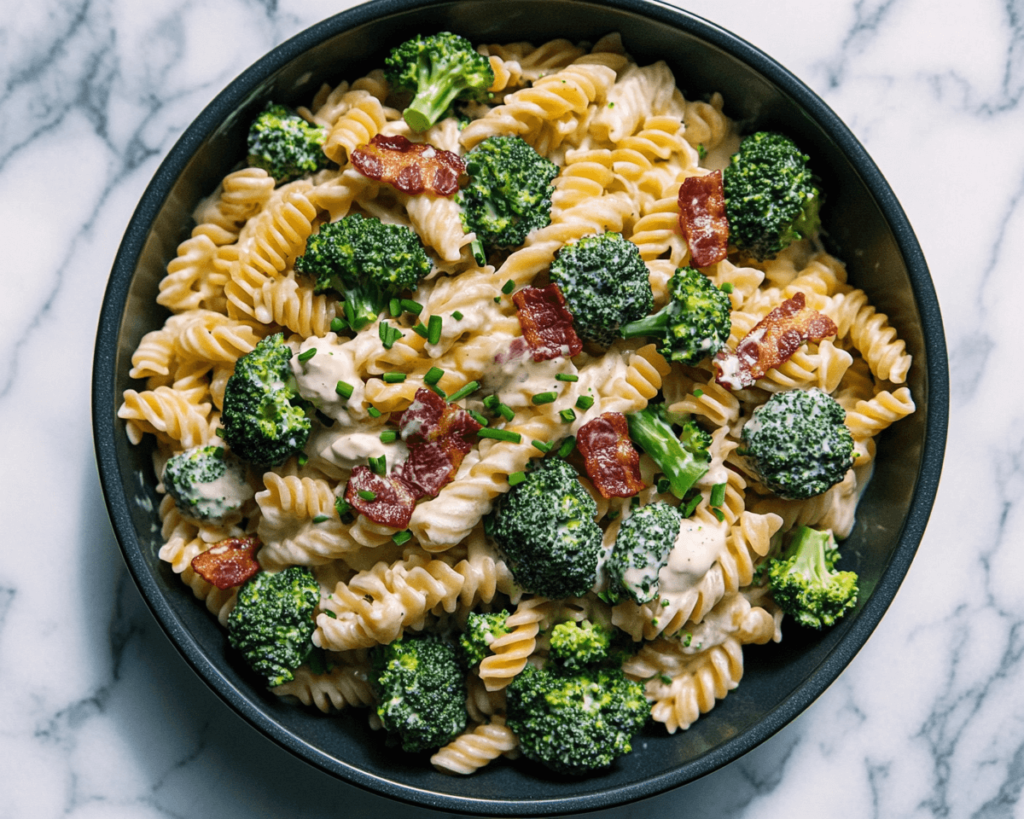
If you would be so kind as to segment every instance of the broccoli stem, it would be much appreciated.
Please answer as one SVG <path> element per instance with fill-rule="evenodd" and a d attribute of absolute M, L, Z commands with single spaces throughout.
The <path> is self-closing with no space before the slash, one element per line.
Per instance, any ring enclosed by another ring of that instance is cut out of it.
<path fill-rule="evenodd" d="M 463 89 L 461 84 L 454 82 L 444 73 L 427 71 L 421 66 L 418 90 L 410 105 L 403 111 L 403 116 L 408 125 L 416 132 L 423 132 L 432 126 L 444 113 Z"/>
<path fill-rule="evenodd" d="M 622 337 L 626 339 L 641 336 L 663 335 L 669 324 L 669 319 L 672 303 L 657 312 L 640 319 L 624 324 L 619 328 Z"/>
<path fill-rule="evenodd" d="M 670 490 L 675 497 L 682 499 L 686 493 L 710 469 L 707 461 L 688 449 L 676 436 L 670 425 L 647 409 L 640 412 L 628 415 L 627 420 L 631 439 L 656 461 L 670 482 Z"/>
<path fill-rule="evenodd" d="M 357 331 L 375 321 L 386 305 L 386 299 L 378 290 L 364 285 L 347 285 L 336 276 L 332 286 L 344 296 L 343 307 L 346 319 L 353 330 Z"/>
<path fill-rule="evenodd" d="M 816 530 L 804 525 L 797 531 L 789 545 L 780 559 L 787 560 L 795 555 L 796 559 L 792 567 L 792 572 L 808 577 L 813 583 L 824 585 L 830 580 L 825 549 L 830 540 L 830 534 L 826 531 Z"/>

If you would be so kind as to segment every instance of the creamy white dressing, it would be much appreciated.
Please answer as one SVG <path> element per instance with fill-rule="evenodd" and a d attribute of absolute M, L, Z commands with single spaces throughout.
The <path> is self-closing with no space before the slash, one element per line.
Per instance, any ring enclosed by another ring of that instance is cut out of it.
<path fill-rule="evenodd" d="M 224 472 L 218 477 L 210 481 L 202 483 L 196 482 L 191 484 L 189 494 L 196 499 L 193 508 L 179 506 L 180 511 L 192 517 L 194 513 L 199 519 L 216 523 L 224 522 L 228 517 L 237 513 L 246 502 L 253 498 L 254 491 L 247 481 L 244 467 L 233 458 L 227 457 L 224 462 L 225 466 Z"/>
<path fill-rule="evenodd" d="M 481 386 L 484 392 L 496 394 L 501 402 L 514 409 L 533 406 L 531 399 L 533 395 L 549 392 L 556 392 L 556 399 L 561 398 L 568 388 L 574 387 L 574 383 L 556 380 L 556 374 L 577 374 L 577 369 L 571 359 L 560 357 L 546 361 L 534 362 L 529 352 L 522 357 L 500 363 L 494 363 L 481 379 Z"/>
<path fill-rule="evenodd" d="M 381 442 L 380 434 L 384 427 L 360 424 L 355 427 L 344 427 L 320 428 L 312 434 L 306 448 L 312 466 L 320 469 L 333 477 L 339 478 L 359 465 L 367 463 L 368 458 L 385 456 L 389 472 L 408 458 L 408 447 L 400 440 L 390 443 Z"/>
<path fill-rule="evenodd" d="M 668 563 L 659 573 L 659 587 L 662 595 L 680 594 L 696 586 L 707 573 L 726 547 L 726 535 L 725 526 L 721 524 L 712 525 L 685 519 L 670 553 Z"/>
<path fill-rule="evenodd" d="M 303 341 L 299 349 L 300 354 L 316 348 L 316 354 L 302 362 L 297 355 L 291 359 L 291 366 L 297 382 L 299 394 L 310 402 L 324 414 L 345 426 L 351 425 L 355 420 L 366 417 L 363 405 L 365 393 L 364 382 L 359 376 L 351 350 L 344 344 L 339 344 L 335 333 L 330 333 L 322 338 L 312 337 Z M 352 394 L 347 399 L 336 390 L 340 381 L 352 387 Z"/>

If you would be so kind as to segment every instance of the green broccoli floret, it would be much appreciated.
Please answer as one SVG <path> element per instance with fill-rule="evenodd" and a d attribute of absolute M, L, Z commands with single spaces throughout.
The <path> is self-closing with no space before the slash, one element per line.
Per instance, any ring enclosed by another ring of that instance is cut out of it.
<path fill-rule="evenodd" d="M 580 596 L 590 589 L 595 582 L 602 537 L 601 528 L 595 523 L 596 503 L 579 481 L 574 468 L 560 458 L 550 458 L 539 463 L 524 480 L 501 497 L 487 523 L 488 531 L 505 553 L 517 584 L 527 591 L 553 598 Z"/>
<path fill-rule="evenodd" d="M 836 571 L 834 565 L 839 556 L 829 532 L 815 530 L 804 525 L 796 530 L 788 547 L 779 557 L 769 561 L 769 583 L 773 599 L 787 613 L 803 626 L 819 629 L 823 626 L 831 626 L 856 604 L 858 595 L 858 575 L 851 571 Z"/>
<path fill-rule="evenodd" d="M 457 660 L 455 649 L 434 635 L 408 637 L 374 648 L 371 653 L 371 682 L 378 699 L 377 712 L 385 729 L 396 735 L 405 751 L 416 752 L 443 746 L 464 730 L 467 721 L 466 694 L 463 672 Z"/>
<path fill-rule="evenodd" d="M 668 284 L 670 302 L 656 313 L 621 326 L 622 337 L 651 336 L 660 342 L 659 352 L 669 360 L 697 366 L 705 358 L 715 355 L 727 343 L 731 329 L 731 302 L 728 295 L 713 284 L 709 278 L 693 267 L 676 269 Z"/>
<path fill-rule="evenodd" d="M 325 128 L 308 123 L 301 117 L 289 111 L 285 106 L 268 103 L 262 113 L 253 121 L 248 134 L 248 162 L 251 166 L 264 169 L 280 184 L 327 167 L 331 162 L 321 149 L 327 134 Z"/>
<path fill-rule="evenodd" d="M 551 197 L 554 189 L 552 183 L 559 170 L 556 164 L 541 156 L 521 138 L 516 136 L 495 136 L 484 140 L 465 156 L 469 182 L 460 192 L 457 199 L 462 208 L 462 223 L 467 231 L 475 232 L 477 239 L 487 247 L 509 248 L 521 246 L 530 232 L 550 224 Z"/>
<path fill-rule="evenodd" d="M 722 175 L 731 242 L 739 249 L 748 251 L 759 259 L 772 258 L 794 241 L 817 234 L 820 226 L 819 212 L 821 196 L 808 165 L 809 158 L 788 138 L 777 133 L 757 132 L 745 138 Z"/>
<path fill-rule="evenodd" d="M 571 673 L 549 668 L 539 669 L 529 665 L 507 687 L 507 724 L 519 739 L 521 751 L 525 756 L 561 773 L 583 774 L 609 765 L 619 756 L 631 751 L 631 739 L 644 725 L 651 713 L 642 684 L 627 680 L 620 669 L 598 668 Z"/>
<path fill-rule="evenodd" d="M 816 388 L 805 390 L 793 390 L 775 394 L 763 405 L 757 408 L 741 432 L 743 445 L 737 452 L 746 457 L 764 485 L 781 497 L 788 499 L 805 499 L 820 494 L 841 481 L 854 462 L 854 444 L 852 436 L 845 424 L 845 412 L 842 406 L 827 394 Z"/>
<path fill-rule="evenodd" d="M 244 502 L 253 496 L 253 490 L 247 483 L 244 465 L 222 447 L 210 445 L 197 447 L 173 456 L 166 462 L 161 479 L 168 494 L 173 498 L 178 509 L 194 519 L 221 522 L 228 516 L 238 511 Z"/>
<path fill-rule="evenodd" d="M 510 613 L 506 609 L 499 612 L 485 613 L 471 612 L 468 616 L 465 629 L 459 638 L 460 651 L 464 666 L 468 669 L 477 666 L 490 652 L 489 647 L 493 640 L 510 632 L 505 623 Z"/>
<path fill-rule="evenodd" d="M 488 89 L 494 82 L 494 74 L 488 58 L 475 52 L 471 42 L 465 38 L 449 32 L 426 36 L 420 35 L 394 48 L 385 61 L 385 77 L 394 89 L 415 94 L 403 115 L 406 122 L 414 131 L 421 132 L 426 130 L 441 118 L 455 100 L 483 101 L 488 98 Z"/>
<path fill-rule="evenodd" d="M 550 267 L 550 279 L 560 287 L 573 318 L 574 328 L 581 339 L 607 346 L 621 335 L 620 328 L 647 315 L 653 307 L 653 297 L 648 270 L 636 245 L 625 240 L 621 234 L 609 232 L 585 237 L 560 249 Z"/>
<path fill-rule="evenodd" d="M 643 449 L 657 464 L 669 482 L 669 489 L 676 498 L 683 499 L 686 493 L 710 468 L 710 455 L 711 435 L 701 428 L 690 418 L 685 416 L 672 419 L 680 424 L 681 430 L 678 436 L 669 422 L 664 403 L 648 404 L 644 410 L 626 416 L 631 440 Z"/>
<path fill-rule="evenodd" d="M 296 381 L 290 366 L 292 351 L 284 342 L 283 334 L 279 333 L 261 340 L 253 350 L 238 360 L 233 375 L 228 379 L 225 390 L 222 415 L 223 437 L 235 455 L 258 466 L 277 466 L 289 457 L 302 451 L 308 439 L 311 423 L 305 412 L 307 402 L 299 396 Z"/>
<path fill-rule="evenodd" d="M 640 604 L 649 602 L 658 596 L 660 570 L 665 566 L 682 524 L 682 514 L 677 508 L 662 502 L 655 502 L 636 509 L 623 521 L 605 565 L 610 581 L 608 596 L 610 602 L 617 602 L 620 597 L 625 596 Z"/>
<path fill-rule="evenodd" d="M 391 298 L 406 290 L 414 288 L 431 270 L 431 263 L 416 233 L 409 228 L 399 225 L 386 224 L 375 218 L 366 218 L 359 214 L 354 214 L 334 222 L 325 224 L 308 240 L 304 254 L 296 259 L 295 270 L 315 278 L 315 291 L 333 289 L 345 297 L 343 306 L 346 319 L 353 330 L 358 330 L 376 320 Z"/>
<path fill-rule="evenodd" d="M 607 659 L 612 641 L 613 633 L 599 624 L 591 623 L 588 619 L 578 623 L 570 621 L 557 624 L 550 633 L 550 658 L 562 668 L 569 670 L 578 670 L 601 663 Z"/>
<path fill-rule="evenodd" d="M 267 677 L 269 686 L 276 686 L 292 680 L 294 670 L 304 663 L 314 648 L 311 638 L 315 630 L 314 611 L 320 600 L 320 587 L 309 568 L 294 566 L 278 573 L 258 572 L 239 589 L 236 605 L 228 617 L 228 637 L 230 645 L 241 652 L 254 671 Z"/>

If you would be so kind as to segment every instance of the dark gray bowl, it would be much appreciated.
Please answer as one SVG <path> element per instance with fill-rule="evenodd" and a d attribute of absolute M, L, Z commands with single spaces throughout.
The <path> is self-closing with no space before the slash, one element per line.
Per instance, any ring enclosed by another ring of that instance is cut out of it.
<path fill-rule="evenodd" d="M 891 602 L 920 542 L 937 488 L 946 434 L 948 395 L 947 359 L 938 304 L 921 249 L 891 189 L 850 131 L 816 95 L 769 57 L 735 36 L 690 14 L 652 2 L 633 0 L 379 0 L 327 19 L 278 47 L 232 82 L 194 121 L 159 168 L 129 224 L 112 271 L 100 319 L 94 365 L 93 414 L 96 450 L 109 513 L 130 571 L 167 635 L 199 675 L 235 710 L 265 734 L 311 764 L 359 786 L 412 803 L 452 811 L 513 815 L 575 812 L 626 803 L 689 782 L 739 757 L 780 729 L 822 693 L 861 648 Z M 146 447 L 131 447 L 116 413 L 122 391 L 130 386 L 130 356 L 144 333 L 161 325 L 166 315 L 153 301 L 166 264 L 189 231 L 191 210 L 245 154 L 244 131 L 251 116 L 268 100 L 307 103 L 321 83 L 354 78 L 381 64 L 387 49 L 414 33 L 453 30 L 477 42 L 541 41 L 554 37 L 592 41 L 611 31 L 621 31 L 628 50 L 642 63 L 665 58 L 689 97 L 721 90 L 730 115 L 755 127 L 783 130 L 813 156 L 828 198 L 824 218 L 832 250 L 849 264 L 850 277 L 897 326 L 915 359 L 909 380 L 919 411 L 882 436 L 875 476 L 860 506 L 857 526 L 843 551 L 862 579 L 859 608 L 834 629 L 818 635 L 790 627 L 782 644 L 747 648 L 746 674 L 740 687 L 689 730 L 670 737 L 655 727 L 637 739 L 635 751 L 598 777 L 567 780 L 525 763 L 492 766 L 469 778 L 453 778 L 433 771 L 426 762 L 385 748 L 380 735 L 369 732 L 363 713 L 330 718 L 279 702 L 229 651 L 223 630 L 156 555 L 160 546 L 153 476 Z"/>

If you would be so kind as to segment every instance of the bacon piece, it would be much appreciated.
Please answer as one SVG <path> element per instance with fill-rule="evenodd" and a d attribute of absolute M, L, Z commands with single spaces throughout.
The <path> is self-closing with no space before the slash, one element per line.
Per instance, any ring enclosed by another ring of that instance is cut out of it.
<path fill-rule="evenodd" d="M 262 545 L 258 537 L 251 536 L 242 538 L 230 538 L 216 543 L 208 550 L 197 555 L 190 563 L 194 572 L 219 589 L 223 590 L 240 585 L 262 569 L 256 559 L 256 553 Z"/>
<path fill-rule="evenodd" d="M 726 216 L 724 191 L 721 171 L 717 170 L 709 175 L 686 178 L 680 186 L 678 201 L 680 209 L 680 226 L 690 250 L 692 264 L 697 267 L 704 267 L 718 262 L 726 258 L 729 233 L 729 224 Z"/>
<path fill-rule="evenodd" d="M 396 471 L 398 476 L 417 497 L 436 495 L 439 490 L 453 478 L 472 445 L 469 439 L 481 426 L 464 410 L 445 401 L 432 391 L 421 387 L 417 391 L 410 407 L 401 413 L 398 420 L 400 435 L 410 448 L 409 459 Z"/>
<path fill-rule="evenodd" d="M 629 436 L 628 424 L 624 415 L 616 412 L 607 412 L 585 424 L 577 431 L 576 444 L 584 459 L 587 475 L 604 498 L 619 497 L 631 497 L 645 487 L 639 472 L 639 456 Z"/>
<path fill-rule="evenodd" d="M 357 511 L 376 523 L 396 529 L 403 529 L 407 527 L 411 518 L 417 499 L 411 487 L 397 475 L 380 476 L 374 473 L 367 466 L 359 465 L 353 470 L 345 492 L 345 500 Z M 375 493 L 373 500 L 367 500 L 359 495 L 360 491 Z"/>
<path fill-rule="evenodd" d="M 428 144 L 414 143 L 403 136 L 385 136 L 377 134 L 370 143 L 359 145 L 351 155 L 352 164 L 367 177 L 390 184 L 399 190 L 409 194 L 417 194 L 427 191 L 436 195 L 449 197 L 459 190 L 458 181 L 466 166 L 464 160 L 455 153 L 436 148 Z"/>
<path fill-rule="evenodd" d="M 512 297 L 517 310 L 524 337 L 533 351 L 533 361 L 551 360 L 560 356 L 571 357 L 581 352 L 582 344 L 574 329 L 572 316 L 566 307 L 564 296 L 556 283 L 543 288 L 527 287 L 516 292 Z"/>
<path fill-rule="evenodd" d="M 799 292 L 773 310 L 754 327 L 737 346 L 735 352 L 723 348 L 715 357 L 716 381 L 723 386 L 732 390 L 750 387 L 770 369 L 785 363 L 805 341 L 818 341 L 836 334 L 838 328 L 829 317 L 807 306 L 804 293 Z"/>

